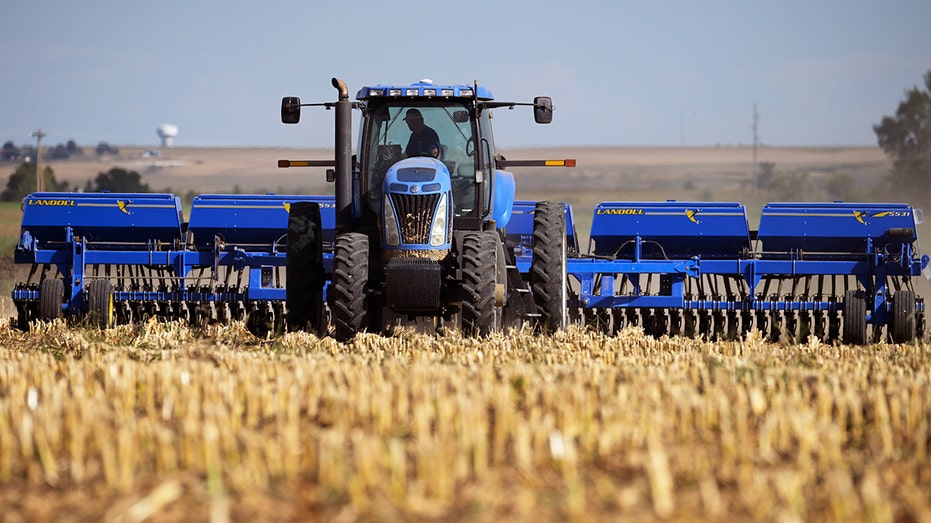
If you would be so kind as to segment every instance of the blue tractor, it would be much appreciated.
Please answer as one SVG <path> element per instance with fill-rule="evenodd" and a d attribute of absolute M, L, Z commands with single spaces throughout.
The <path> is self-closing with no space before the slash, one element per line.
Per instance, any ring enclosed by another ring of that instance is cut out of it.
<path fill-rule="evenodd" d="M 380 332 L 397 324 L 460 328 L 467 334 L 484 335 L 531 319 L 551 328 L 565 327 L 566 233 L 563 204 L 541 204 L 538 218 L 549 225 L 534 248 L 535 279 L 517 269 L 514 245 L 508 245 L 506 231 L 515 203 L 515 182 L 506 166 L 573 166 L 574 160 L 509 162 L 496 152 L 491 123 L 491 109 L 532 106 L 536 123 L 550 124 L 554 110 L 550 97 L 536 97 L 532 103 L 494 101 L 491 91 L 480 85 L 439 85 L 427 80 L 411 84 L 362 87 L 352 102 L 346 85 L 335 77 L 332 82 L 340 94 L 336 103 L 302 104 L 296 96 L 282 99 L 281 114 L 283 123 L 299 123 L 302 107 L 310 105 L 336 109 L 335 161 L 280 161 L 279 167 L 332 166 L 328 179 L 335 182 L 335 233 L 330 247 L 322 241 L 326 234 L 318 204 L 308 202 L 292 206 L 289 220 L 287 305 L 290 328 L 324 330 L 324 310 L 328 309 L 337 339 L 348 340 L 361 331 Z M 356 156 L 351 153 L 351 114 L 354 109 L 363 113 Z M 324 263 L 325 253 L 332 253 L 331 263 Z"/>

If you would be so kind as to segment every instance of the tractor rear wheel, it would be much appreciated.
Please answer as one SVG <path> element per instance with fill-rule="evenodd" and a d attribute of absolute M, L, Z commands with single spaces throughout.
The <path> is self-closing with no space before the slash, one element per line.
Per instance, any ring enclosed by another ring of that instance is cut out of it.
<path fill-rule="evenodd" d="M 358 233 L 345 233 L 337 236 L 335 241 L 332 280 L 328 295 L 332 317 L 335 328 L 335 338 L 340 341 L 348 341 L 365 328 L 368 314 L 368 305 L 367 298 L 369 275 L 369 241 L 366 235 Z"/>
<path fill-rule="evenodd" d="M 893 297 L 893 312 L 892 335 L 893 343 L 910 343 L 916 338 L 917 332 L 916 307 L 915 294 L 910 291 L 897 291 Z"/>
<path fill-rule="evenodd" d="M 563 203 L 539 202 L 535 208 L 532 244 L 531 281 L 533 298 L 540 316 L 537 327 L 545 333 L 567 328 L 568 319 L 567 298 L 567 250 L 565 209 Z"/>
<path fill-rule="evenodd" d="M 844 297 L 843 328 L 843 341 L 845 344 L 862 345 L 866 343 L 867 336 L 866 331 L 866 303 L 865 292 L 861 290 L 846 290 Z"/>
<path fill-rule="evenodd" d="M 485 336 L 498 330 L 495 293 L 496 287 L 497 264 L 496 255 L 499 236 L 494 231 L 464 234 L 462 249 L 462 300 L 461 327 L 464 334 L 471 336 Z"/>
<path fill-rule="evenodd" d="M 86 290 L 86 294 L 88 309 L 88 319 L 91 325 L 104 329 L 112 327 L 114 323 L 114 311 L 113 286 L 111 281 L 103 279 L 92 280 Z"/>
<path fill-rule="evenodd" d="M 38 314 L 38 319 L 45 321 L 53 320 L 59 318 L 62 312 L 62 305 L 64 294 L 64 287 L 63 280 L 59 278 L 45 278 L 40 284 L 40 288 Z"/>
<path fill-rule="evenodd" d="M 288 222 L 286 286 L 287 323 L 289 331 L 300 331 L 307 330 L 320 334 L 326 331 L 323 325 L 323 288 L 325 276 L 323 270 L 322 235 L 322 225 L 319 204 L 315 202 L 296 202 L 291 204 Z"/>

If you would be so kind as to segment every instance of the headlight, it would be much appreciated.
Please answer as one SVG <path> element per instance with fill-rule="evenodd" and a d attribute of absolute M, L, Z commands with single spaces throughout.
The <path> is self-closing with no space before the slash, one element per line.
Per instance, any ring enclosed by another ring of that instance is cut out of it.
<path fill-rule="evenodd" d="M 383 218 L 384 227 L 385 243 L 390 246 L 396 246 L 400 245 L 400 234 L 395 212 L 390 200 L 390 195 L 386 194 L 384 196 L 384 205 L 383 209 L 384 219 Z"/>
<path fill-rule="evenodd" d="M 446 244 L 447 234 L 448 215 L 447 208 L 447 194 L 444 193 L 441 197 L 436 209 L 433 219 L 433 224 L 431 230 L 430 241 L 430 245 L 436 247 Z"/>

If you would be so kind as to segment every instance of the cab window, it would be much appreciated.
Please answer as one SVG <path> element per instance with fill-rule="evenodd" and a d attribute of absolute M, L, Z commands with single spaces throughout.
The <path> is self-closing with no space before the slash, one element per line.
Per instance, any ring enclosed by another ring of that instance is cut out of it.
<path fill-rule="evenodd" d="M 409 145 L 416 149 L 411 139 L 415 125 L 404 121 L 409 110 L 416 109 L 423 118 L 423 125 L 434 131 L 439 139 L 440 147 L 439 158 L 447 168 L 452 182 L 456 215 L 460 216 L 473 213 L 475 205 L 474 188 L 476 147 L 473 138 L 472 122 L 464 105 L 453 103 L 442 105 L 422 105 L 407 103 L 385 104 L 373 109 L 369 119 L 369 128 L 366 136 L 369 142 L 365 176 L 365 199 L 372 210 L 376 212 L 380 209 L 381 185 L 388 168 L 395 163 L 407 157 L 409 151 L 413 157 L 417 155 L 417 150 L 407 151 Z"/>

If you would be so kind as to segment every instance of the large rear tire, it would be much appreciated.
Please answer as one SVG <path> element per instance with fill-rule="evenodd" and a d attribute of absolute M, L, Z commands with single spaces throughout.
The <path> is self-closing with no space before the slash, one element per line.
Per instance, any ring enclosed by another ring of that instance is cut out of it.
<path fill-rule="evenodd" d="M 498 330 L 495 292 L 496 288 L 497 264 L 496 258 L 498 235 L 492 232 L 466 233 L 463 238 L 462 253 L 462 301 L 461 328 L 464 334 L 470 336 L 485 336 Z"/>
<path fill-rule="evenodd" d="M 861 345 L 865 344 L 867 339 L 866 328 L 866 301 L 865 292 L 861 290 L 846 290 L 844 297 L 843 328 L 843 342 L 846 344 L 857 345 Z"/>
<path fill-rule="evenodd" d="M 537 311 L 540 315 L 537 328 L 548 333 L 567 328 L 568 319 L 567 294 L 567 249 L 565 209 L 563 203 L 539 202 L 535 208 L 532 245 L 531 278 L 532 292 Z"/>
<path fill-rule="evenodd" d="M 894 343 L 911 343 L 916 339 L 917 330 L 916 302 L 914 293 L 910 291 L 897 291 L 893 297 L 893 310 L 892 337 Z"/>
<path fill-rule="evenodd" d="M 114 323 L 114 309 L 113 288 L 112 281 L 101 279 L 99 280 L 92 280 L 86 290 L 86 294 L 88 309 L 88 320 L 90 325 L 103 329 L 112 327 Z"/>
<path fill-rule="evenodd" d="M 41 281 L 40 286 L 38 314 L 38 319 L 45 321 L 49 321 L 59 318 L 62 313 L 62 306 L 64 295 L 64 287 L 63 280 L 59 278 L 47 278 Z"/>
<path fill-rule="evenodd" d="M 320 334 L 326 331 L 323 325 L 323 288 L 325 277 L 323 269 L 322 236 L 322 225 L 319 204 L 315 202 L 296 202 L 291 204 L 288 223 L 286 283 L 287 326 L 290 331 L 309 331 Z"/>
<path fill-rule="evenodd" d="M 368 312 L 368 302 L 367 298 L 369 277 L 369 241 L 366 235 L 358 233 L 345 233 L 337 236 L 335 241 L 332 280 L 328 296 L 335 329 L 335 338 L 340 341 L 348 341 L 367 326 Z"/>

